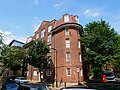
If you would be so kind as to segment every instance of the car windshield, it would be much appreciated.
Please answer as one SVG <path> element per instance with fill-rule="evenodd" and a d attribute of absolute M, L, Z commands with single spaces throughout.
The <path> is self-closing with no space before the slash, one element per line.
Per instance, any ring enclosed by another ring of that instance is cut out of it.
<path fill-rule="evenodd" d="M 106 76 L 113 76 L 113 73 L 106 73 Z"/>
<path fill-rule="evenodd" d="M 18 88 L 19 85 L 16 83 L 11 83 L 6 85 L 7 89 L 16 88 Z"/>

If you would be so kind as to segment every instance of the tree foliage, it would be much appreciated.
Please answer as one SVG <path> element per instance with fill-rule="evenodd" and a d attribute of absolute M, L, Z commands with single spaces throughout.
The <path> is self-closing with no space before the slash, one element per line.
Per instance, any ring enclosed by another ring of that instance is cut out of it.
<path fill-rule="evenodd" d="M 9 68 L 10 70 L 14 71 L 14 74 L 16 74 L 19 69 L 20 71 L 21 66 L 23 62 L 24 56 L 24 51 L 22 47 L 14 46 L 11 47 L 11 46 L 4 45 L 4 49 L 3 49 L 1 54 L 2 56 L 2 61 L 4 65 L 5 68 Z"/>
<path fill-rule="evenodd" d="M 4 47 L 4 45 L 1 35 L 0 37 L 0 60 L 2 60 L 2 55 L 1 54 Z"/>
<path fill-rule="evenodd" d="M 118 42 L 117 34 L 113 28 L 111 30 L 109 23 L 107 23 L 103 20 L 99 21 L 95 21 L 86 25 L 84 29 L 84 33 L 82 34 L 81 41 L 83 46 L 84 44 L 85 50 L 83 53 L 83 59 L 85 63 L 87 61 L 91 68 L 91 74 L 92 72 L 94 76 L 99 77 L 99 76 L 95 74 L 99 73 L 98 74 L 100 73 L 102 69 L 106 67 L 106 65 L 110 65 L 115 59 L 116 50 L 118 47 L 117 41 Z"/>
<path fill-rule="evenodd" d="M 47 55 L 48 51 L 49 53 L 49 49 L 45 42 L 41 40 L 36 40 L 34 41 L 33 41 L 31 46 L 29 47 L 28 52 L 29 60 L 29 64 L 33 65 L 34 67 L 38 67 L 40 69 L 41 68 L 45 68 L 41 66 L 45 66 L 46 65 Z"/>
<path fill-rule="evenodd" d="M 120 35 L 117 35 L 117 46 L 115 56 L 114 54 L 114 59 L 115 59 L 112 64 L 113 64 L 114 68 L 120 71 Z"/>
<path fill-rule="evenodd" d="M 49 48 L 45 41 L 40 40 L 37 40 L 33 41 L 31 46 L 29 47 L 28 51 L 28 55 L 29 59 L 28 57 L 28 63 L 33 66 L 38 68 L 41 74 L 41 71 L 43 71 L 43 69 L 46 69 L 48 57 L 47 58 L 47 53 L 49 53 Z"/>

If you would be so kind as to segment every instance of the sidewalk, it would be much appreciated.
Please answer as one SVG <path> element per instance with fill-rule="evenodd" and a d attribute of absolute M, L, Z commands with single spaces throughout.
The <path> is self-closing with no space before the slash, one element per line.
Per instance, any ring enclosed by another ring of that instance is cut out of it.
<path fill-rule="evenodd" d="M 48 83 L 45 83 L 50 90 L 60 90 L 60 87 L 53 87 L 52 84 Z M 29 81 L 29 83 L 37 83 L 35 84 L 39 83 L 40 83 L 40 82 L 32 80 L 33 81 Z"/>
<path fill-rule="evenodd" d="M 86 87 L 85 83 L 87 82 L 81 82 L 79 86 L 78 83 L 74 84 L 66 84 L 65 86 L 65 83 L 63 83 L 59 85 L 58 86 L 57 88 L 55 83 L 53 86 L 52 83 L 45 83 L 50 90 L 60 90 L 61 88 L 70 87 Z M 41 82 L 33 81 L 28 81 L 31 83 L 39 83 Z"/>

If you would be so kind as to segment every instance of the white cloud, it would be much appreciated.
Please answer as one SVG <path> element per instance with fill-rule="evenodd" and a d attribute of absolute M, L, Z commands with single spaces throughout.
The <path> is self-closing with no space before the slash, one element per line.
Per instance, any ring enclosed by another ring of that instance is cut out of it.
<path fill-rule="evenodd" d="M 100 16 L 100 13 L 95 10 L 92 10 L 88 9 L 84 11 L 84 13 L 86 16 L 97 17 L 95 16 Z"/>
<path fill-rule="evenodd" d="M 8 36 L 12 34 L 11 32 L 7 31 L 2 31 L 0 28 L 0 33 L 2 36 L 6 36 L 7 35 Z"/>
<path fill-rule="evenodd" d="M 53 6 L 58 9 L 64 4 L 62 2 L 61 3 L 57 3 Z"/>
<path fill-rule="evenodd" d="M 5 31 L 3 32 L 5 36 L 13 35 L 12 34 L 12 33 L 8 31 Z"/>
<path fill-rule="evenodd" d="M 3 42 L 8 45 L 13 39 L 20 41 L 24 43 L 26 43 L 26 38 L 21 37 L 13 35 L 12 33 L 8 31 L 4 31 L 0 29 L 0 33 L 3 37 Z"/>
<path fill-rule="evenodd" d="M 6 39 L 5 41 L 4 39 L 4 44 L 8 45 L 13 39 Z"/>

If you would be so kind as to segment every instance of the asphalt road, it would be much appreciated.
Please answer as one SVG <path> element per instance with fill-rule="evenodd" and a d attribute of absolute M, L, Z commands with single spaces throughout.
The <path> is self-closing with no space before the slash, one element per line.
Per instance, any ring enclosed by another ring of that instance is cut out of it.
<path fill-rule="evenodd" d="M 89 88 L 90 87 L 102 90 L 120 90 L 120 83 L 116 83 L 111 82 L 107 83 L 85 83 L 85 86 L 86 84 Z"/>
<path fill-rule="evenodd" d="M 112 82 L 108 83 L 99 83 L 91 82 L 89 83 L 88 83 L 83 84 L 87 87 L 91 88 L 95 88 L 99 90 L 120 90 L 120 82 L 116 83 Z M 56 89 L 52 88 L 50 89 L 53 90 L 59 90 L 61 88 L 54 88 Z M 1 83 L 0 85 L 0 90 L 1 90 Z M 74 86 L 77 87 L 81 87 L 79 86 Z M 82 85 L 81 85 L 82 87 L 84 86 Z"/>

